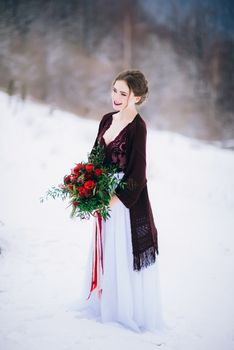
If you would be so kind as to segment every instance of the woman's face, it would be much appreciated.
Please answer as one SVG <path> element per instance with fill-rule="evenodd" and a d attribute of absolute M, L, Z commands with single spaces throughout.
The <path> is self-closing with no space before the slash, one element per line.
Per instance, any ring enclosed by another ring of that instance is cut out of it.
<path fill-rule="evenodd" d="M 113 108 L 116 110 L 120 111 L 128 107 L 135 105 L 135 102 L 137 102 L 137 98 L 134 95 L 132 91 L 130 93 L 130 90 L 127 84 L 124 80 L 117 80 L 113 86 L 112 85 L 112 90 L 111 95 Z"/>

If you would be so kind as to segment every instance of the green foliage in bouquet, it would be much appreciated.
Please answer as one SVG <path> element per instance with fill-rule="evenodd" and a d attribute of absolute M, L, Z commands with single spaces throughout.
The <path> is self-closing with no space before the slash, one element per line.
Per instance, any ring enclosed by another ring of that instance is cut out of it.
<path fill-rule="evenodd" d="M 123 189 L 127 183 L 122 181 L 118 177 L 117 166 L 114 165 L 110 166 L 104 166 L 104 150 L 103 145 L 99 144 L 92 149 L 91 153 L 88 153 L 88 162 L 84 163 L 85 162 L 75 163 L 76 167 L 72 168 L 70 174 L 65 175 L 63 179 L 63 183 L 58 185 L 58 187 L 52 186 L 46 193 L 45 198 L 52 197 L 54 199 L 59 197 L 63 200 L 70 197 L 70 202 L 69 206 L 72 205 L 72 210 L 70 216 L 71 218 L 78 217 L 81 219 L 89 219 L 91 215 L 94 215 L 95 211 L 98 211 L 102 218 L 105 220 L 110 216 L 110 209 L 109 205 L 111 197 L 115 194 L 115 189 L 118 185 Z M 39 200 L 43 203 L 44 199 L 42 196 Z"/>

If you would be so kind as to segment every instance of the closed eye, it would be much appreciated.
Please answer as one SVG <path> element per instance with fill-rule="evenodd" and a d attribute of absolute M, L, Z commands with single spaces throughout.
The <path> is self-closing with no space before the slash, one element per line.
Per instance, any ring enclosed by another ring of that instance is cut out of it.
<path fill-rule="evenodd" d="M 127 94 L 123 92 L 120 91 L 122 96 L 127 96 Z M 114 92 L 118 92 L 117 91 L 114 87 L 113 90 Z"/>

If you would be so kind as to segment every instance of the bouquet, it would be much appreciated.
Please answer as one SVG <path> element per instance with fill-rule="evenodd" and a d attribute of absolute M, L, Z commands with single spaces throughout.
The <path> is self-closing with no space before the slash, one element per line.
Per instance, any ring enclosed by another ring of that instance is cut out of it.
<path fill-rule="evenodd" d="M 127 184 L 118 178 L 117 166 L 103 166 L 104 154 L 104 149 L 102 145 L 99 144 L 92 149 L 91 153 L 88 153 L 88 162 L 75 163 L 75 167 L 71 169 L 69 174 L 65 174 L 63 178 L 63 183 L 59 184 L 58 187 L 53 186 L 48 190 L 47 190 L 45 198 L 51 197 L 55 199 L 59 197 L 63 200 L 69 197 L 69 206 L 72 206 L 70 217 L 78 217 L 81 219 L 89 219 L 97 211 L 105 221 L 110 215 L 110 210 L 109 203 L 111 198 L 115 193 L 115 188 L 119 185 L 122 189 Z M 42 203 L 44 200 L 44 196 L 39 199 Z"/>

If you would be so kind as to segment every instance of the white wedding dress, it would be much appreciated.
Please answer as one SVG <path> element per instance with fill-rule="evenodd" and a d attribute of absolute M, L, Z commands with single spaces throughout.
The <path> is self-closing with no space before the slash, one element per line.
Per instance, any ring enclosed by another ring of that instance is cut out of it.
<path fill-rule="evenodd" d="M 82 293 L 76 310 L 82 315 L 89 318 L 94 318 L 99 321 L 104 323 L 109 322 L 115 322 L 137 332 L 147 331 L 159 331 L 163 330 L 164 323 L 162 313 L 159 272 L 159 259 L 157 254 L 155 263 L 138 271 L 133 270 L 133 262 L 130 221 L 130 211 L 120 200 L 111 207 L 111 216 L 106 222 L 102 220 L 103 269 L 103 274 L 101 274 L 101 281 L 102 291 L 101 296 L 95 288 L 88 299 L 91 284 L 93 251 L 95 239 L 93 239 L 91 244 Z M 96 220 L 94 217 L 94 233 L 96 225 Z M 123 171 L 118 175 L 123 177 Z"/>

